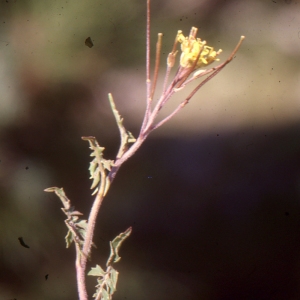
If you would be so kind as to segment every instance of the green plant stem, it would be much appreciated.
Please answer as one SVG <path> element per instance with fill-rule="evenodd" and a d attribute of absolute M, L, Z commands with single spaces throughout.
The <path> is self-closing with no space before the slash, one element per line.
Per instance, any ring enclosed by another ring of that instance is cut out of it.
<path fill-rule="evenodd" d="M 83 247 L 83 255 L 81 255 L 79 264 L 76 261 L 77 273 L 77 281 L 80 300 L 88 300 L 87 296 L 85 280 L 85 273 L 88 255 L 91 249 L 94 232 L 98 213 L 104 198 L 104 196 L 99 193 L 98 192 L 94 202 L 89 216 L 87 229 L 86 231 L 86 235 Z"/>
<path fill-rule="evenodd" d="M 88 300 L 88 297 L 86 289 L 85 274 L 85 268 L 82 264 L 80 256 L 80 252 L 76 251 L 76 265 L 75 263 L 76 270 L 77 282 L 77 286 L 79 297 L 80 300 Z M 77 249 L 77 246 L 76 247 Z"/>

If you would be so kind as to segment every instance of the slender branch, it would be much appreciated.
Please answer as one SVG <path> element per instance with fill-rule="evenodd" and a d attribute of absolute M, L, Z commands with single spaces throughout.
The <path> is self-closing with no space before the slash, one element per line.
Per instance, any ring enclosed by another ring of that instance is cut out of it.
<path fill-rule="evenodd" d="M 154 73 L 152 86 L 150 98 L 152 102 L 153 98 L 155 91 L 158 76 L 160 60 L 161 52 L 162 42 L 162 38 L 163 34 L 162 33 L 158 33 L 158 38 L 156 46 L 156 51 L 155 68 Z"/>
<path fill-rule="evenodd" d="M 151 89 L 150 70 L 150 0 L 147 0 L 147 12 L 146 31 L 146 107 L 143 121 L 141 127 L 142 128 L 144 128 L 149 116 L 151 108 Z"/>
<path fill-rule="evenodd" d="M 234 57 L 234 56 L 240 47 L 242 43 L 245 38 L 245 36 L 241 36 L 239 41 L 235 48 L 229 57 L 226 61 L 225 63 L 228 64 Z"/>
<path fill-rule="evenodd" d="M 178 81 L 176 79 L 176 75 L 175 78 L 170 85 L 167 90 L 165 94 L 163 94 L 157 103 L 152 112 L 145 127 L 143 129 L 143 134 L 150 131 L 151 127 L 153 124 L 160 110 L 167 101 L 171 97 L 174 92 L 174 90 L 173 90 L 175 86 Z"/>
<path fill-rule="evenodd" d="M 172 69 L 172 67 L 168 66 L 167 65 L 166 73 L 164 81 L 163 90 L 162 94 L 164 95 L 167 87 L 167 85 L 169 78 L 170 73 Z"/>
<path fill-rule="evenodd" d="M 169 54 L 167 60 L 167 66 L 166 73 L 164 81 L 163 90 L 162 95 L 164 95 L 166 91 L 167 87 L 167 85 L 169 77 L 171 70 L 173 67 L 175 63 L 175 59 L 178 52 L 176 49 L 177 47 L 178 42 L 177 35 L 173 44 L 173 48 L 171 52 Z"/>
<path fill-rule="evenodd" d="M 148 102 L 150 98 L 151 89 L 150 72 L 150 0 L 147 0 L 147 12 L 146 37 L 146 78 L 147 92 L 147 98 L 146 100 L 148 104 Z"/>

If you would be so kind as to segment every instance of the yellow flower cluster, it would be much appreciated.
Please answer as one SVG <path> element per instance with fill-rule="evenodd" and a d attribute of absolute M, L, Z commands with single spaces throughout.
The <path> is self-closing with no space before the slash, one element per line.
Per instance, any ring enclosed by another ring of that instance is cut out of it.
<path fill-rule="evenodd" d="M 206 46 L 206 41 L 201 41 L 201 39 L 196 37 L 198 29 L 194 27 L 192 27 L 189 37 L 185 37 L 182 33 L 182 31 L 178 31 L 177 37 L 177 41 L 181 43 L 181 47 L 182 53 L 180 59 L 180 65 L 185 68 L 187 68 L 195 66 L 195 69 L 197 69 L 208 65 L 215 61 L 220 61 L 217 57 L 222 51 L 222 50 L 215 51 L 213 47 Z M 198 61 L 195 63 L 198 57 Z"/>

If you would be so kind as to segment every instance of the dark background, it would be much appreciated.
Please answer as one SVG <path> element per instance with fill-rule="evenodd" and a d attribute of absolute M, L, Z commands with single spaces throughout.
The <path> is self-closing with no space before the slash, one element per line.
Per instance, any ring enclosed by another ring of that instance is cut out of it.
<path fill-rule="evenodd" d="M 109 241 L 132 225 L 132 235 L 125 241 L 120 253 L 122 260 L 115 266 L 120 273 L 115 299 L 199 299 L 204 300 L 259 299 L 300 299 L 300 272 L 300 140 L 299 105 L 300 1 L 156 1 L 152 0 L 152 40 L 154 49 L 156 32 L 164 32 L 162 68 L 177 31 L 181 29 L 187 35 L 191 26 L 199 27 L 199 37 L 207 40 L 208 44 L 224 51 L 220 58 L 223 62 L 242 34 L 246 36 L 245 42 L 232 63 L 198 93 L 184 110 L 167 124 L 153 133 L 138 152 L 120 170 L 101 208 L 95 235 L 96 245 L 88 269 L 96 264 L 104 265 L 109 254 Z M 90 160 L 88 144 L 79 138 L 84 135 L 94 135 L 105 149 L 106 158 L 114 159 L 119 143 L 118 131 L 108 105 L 106 93 L 111 92 L 128 129 L 137 136 L 145 103 L 145 36 L 145 1 L 29 1 L 7 0 L 0 2 L 0 204 L 0 299 L 77 299 L 74 265 L 75 253 L 73 248 L 65 249 L 64 237 L 67 231 L 59 200 L 54 194 L 44 193 L 43 189 L 52 186 L 63 187 L 75 207 L 87 217 L 92 201 L 88 169 Z M 185 95 L 183 90 L 166 109 L 170 111 Z M 94 291 L 95 277 L 88 279 L 90 297 Z M 89 48 L 83 43 L 90 35 L 95 47 Z M 30 249 L 19 245 L 18 237 L 22 237 Z"/>

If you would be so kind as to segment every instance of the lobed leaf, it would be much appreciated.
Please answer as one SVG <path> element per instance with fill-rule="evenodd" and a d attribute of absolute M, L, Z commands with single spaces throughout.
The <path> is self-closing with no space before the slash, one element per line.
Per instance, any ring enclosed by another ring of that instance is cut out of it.
<path fill-rule="evenodd" d="M 110 242 L 110 255 L 106 265 L 109 266 L 113 264 L 114 263 L 118 262 L 121 258 L 118 253 L 122 243 L 123 243 L 126 238 L 130 235 L 132 231 L 132 227 L 129 227 L 126 231 L 118 235 L 114 240 Z"/>
<path fill-rule="evenodd" d="M 59 197 L 62 202 L 65 209 L 69 210 L 71 207 L 70 201 L 66 195 L 63 189 L 64 188 L 52 187 L 51 187 L 44 190 L 46 192 L 53 192 Z"/>
<path fill-rule="evenodd" d="M 87 275 L 91 276 L 95 276 L 102 277 L 105 275 L 105 271 L 100 267 L 102 266 L 96 265 L 97 266 L 93 268 L 92 266 L 91 270 L 90 270 Z"/>
<path fill-rule="evenodd" d="M 71 230 L 68 230 L 67 235 L 65 237 L 66 244 L 66 248 L 69 248 L 71 244 L 74 240 L 74 235 Z"/>
<path fill-rule="evenodd" d="M 116 106 L 114 102 L 112 94 L 108 94 L 108 96 L 112 111 L 116 120 L 117 125 L 119 129 L 121 140 L 121 142 L 120 147 L 118 152 L 117 157 L 118 158 L 122 157 L 125 152 L 126 152 L 128 148 L 128 144 L 133 143 L 136 141 L 132 133 L 126 130 L 123 124 L 123 119 L 116 108 Z"/>
<path fill-rule="evenodd" d="M 97 193 L 99 189 L 99 185 L 101 184 L 102 180 L 105 180 L 105 191 L 107 192 L 109 186 L 107 183 L 105 170 L 110 171 L 112 167 L 113 165 L 114 167 L 114 161 L 112 160 L 107 160 L 103 158 L 103 152 L 105 148 L 100 146 L 97 141 L 95 137 L 90 136 L 88 137 L 82 137 L 82 139 L 88 141 L 92 151 L 93 152 L 89 155 L 95 158 L 90 162 L 89 170 L 90 174 L 90 179 L 94 180 L 93 181 L 91 187 L 91 189 L 95 189 L 94 190 L 92 194 L 93 195 Z"/>
<path fill-rule="evenodd" d="M 111 266 L 107 267 L 107 270 L 105 271 L 98 265 L 96 265 L 96 267 L 91 269 L 88 275 L 93 276 L 98 276 L 97 280 L 98 284 L 96 286 L 96 291 L 94 295 L 92 296 L 98 300 L 112 299 L 112 296 L 116 290 L 116 287 L 119 273 L 113 268 Z"/>
<path fill-rule="evenodd" d="M 118 278 L 119 271 L 118 273 L 115 269 L 112 268 L 111 273 L 111 277 L 110 275 L 111 281 L 111 286 L 110 284 L 111 294 L 112 294 L 116 291 L 116 287 Z"/>

